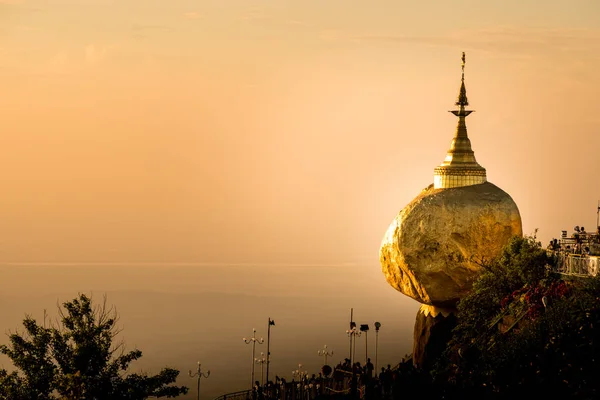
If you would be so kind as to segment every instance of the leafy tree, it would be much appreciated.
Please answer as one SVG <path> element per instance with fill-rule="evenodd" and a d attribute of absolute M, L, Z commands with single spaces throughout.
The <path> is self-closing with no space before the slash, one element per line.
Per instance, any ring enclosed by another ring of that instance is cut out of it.
<path fill-rule="evenodd" d="M 458 323 L 455 329 L 455 342 L 465 342 L 471 339 L 485 340 L 481 335 L 481 328 L 502 311 L 502 301 L 508 296 L 525 287 L 534 286 L 543 281 L 550 283 L 557 278 L 550 273 L 548 266 L 553 265 L 555 261 L 541 246 L 534 236 L 519 237 L 515 235 L 505 247 L 498 258 L 482 265 L 483 271 L 473 285 L 471 293 L 458 303 Z"/>
<path fill-rule="evenodd" d="M 600 357 L 600 334 L 595 327 L 600 326 L 600 277 L 566 281 L 551 273 L 548 268 L 554 261 L 534 238 L 514 238 L 504 250 L 501 256 L 489 265 L 474 284 L 472 293 L 460 302 L 458 309 L 458 323 L 452 340 L 433 373 L 437 382 L 450 382 L 463 390 L 477 388 L 487 392 L 484 397 L 489 398 L 492 393 L 507 398 L 520 397 L 525 389 L 534 389 L 538 396 L 561 397 L 578 399 L 597 398 L 600 391 L 600 384 L 596 378 Z"/>
<path fill-rule="evenodd" d="M 9 373 L 5 370 L 0 370 L 0 399 L 21 400 L 79 399 L 90 400 L 130 400 L 145 399 L 150 396 L 161 397 L 176 397 L 187 392 L 188 388 L 172 386 L 180 372 L 167 367 L 154 376 L 126 373 L 130 364 L 142 356 L 142 352 L 137 349 L 129 352 L 123 351 L 123 341 L 114 345 L 113 340 L 119 332 L 116 326 L 117 316 L 115 309 L 106 307 L 106 299 L 101 306 L 93 307 L 91 299 L 85 295 L 81 295 L 77 298 L 63 304 L 63 309 L 59 308 L 60 322 L 57 327 L 40 325 L 30 317 L 26 317 L 23 322 L 25 332 L 9 334 L 9 345 L 0 345 L 0 352 L 10 358 L 18 371 Z"/>

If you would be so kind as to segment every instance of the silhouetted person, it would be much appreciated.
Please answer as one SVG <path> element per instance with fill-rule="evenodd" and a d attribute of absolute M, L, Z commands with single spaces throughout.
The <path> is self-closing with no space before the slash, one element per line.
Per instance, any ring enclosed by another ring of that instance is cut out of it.
<path fill-rule="evenodd" d="M 255 381 L 254 389 L 253 398 L 257 400 L 262 400 L 264 396 L 263 395 L 263 389 L 259 381 Z"/>
<path fill-rule="evenodd" d="M 369 357 L 365 366 L 365 373 L 367 380 L 370 380 L 372 378 L 373 374 L 374 366 L 371 362 L 371 360 Z"/>

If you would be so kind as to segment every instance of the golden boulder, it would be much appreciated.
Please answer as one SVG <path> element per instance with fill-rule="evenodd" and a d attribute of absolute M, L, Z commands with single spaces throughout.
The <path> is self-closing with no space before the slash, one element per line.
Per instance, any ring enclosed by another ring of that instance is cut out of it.
<path fill-rule="evenodd" d="M 402 293 L 424 304 L 436 306 L 453 308 L 460 299 L 469 293 L 472 283 L 481 269 L 481 264 L 497 256 L 512 236 L 523 234 L 519 210 L 510 195 L 491 183 L 486 183 L 453 188 L 436 189 L 431 184 L 399 213 L 387 230 L 380 249 L 380 260 L 383 272 L 389 284 Z"/>

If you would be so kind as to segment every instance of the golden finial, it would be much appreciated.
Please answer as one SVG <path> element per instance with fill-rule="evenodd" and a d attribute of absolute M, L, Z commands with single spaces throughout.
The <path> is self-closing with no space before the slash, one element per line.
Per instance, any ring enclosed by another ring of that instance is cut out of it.
<path fill-rule="evenodd" d="M 464 70 L 466 61 L 465 52 L 462 52 L 461 65 L 462 72 L 461 83 L 459 94 L 458 98 L 455 104 L 455 105 L 460 106 L 463 111 L 464 111 L 464 107 L 469 105 L 466 93 L 466 90 L 464 82 Z"/>

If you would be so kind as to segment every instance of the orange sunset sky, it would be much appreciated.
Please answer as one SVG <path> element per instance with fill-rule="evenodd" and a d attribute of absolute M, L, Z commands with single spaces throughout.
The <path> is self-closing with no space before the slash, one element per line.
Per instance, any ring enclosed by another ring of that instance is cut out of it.
<path fill-rule="evenodd" d="M 466 51 L 466 85 L 473 114 L 466 121 L 478 162 L 487 169 L 488 180 L 510 193 L 521 211 L 525 234 L 535 230 L 544 242 L 577 224 L 593 231 L 600 192 L 600 0 L 413 1 L 381 0 L 0 0 L 0 262 L 165 262 L 323 264 L 377 262 L 380 242 L 395 214 L 433 180 L 433 168 L 443 161 L 458 121 L 450 113 L 459 90 L 461 52 Z"/>

